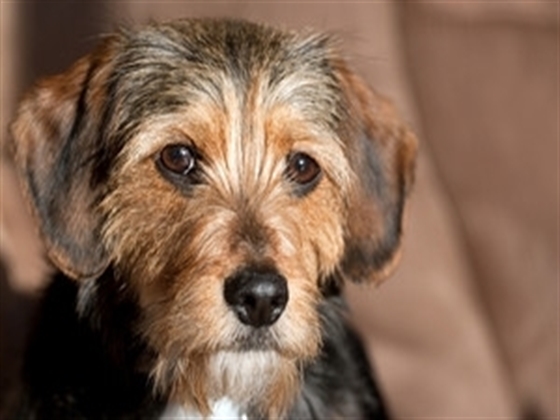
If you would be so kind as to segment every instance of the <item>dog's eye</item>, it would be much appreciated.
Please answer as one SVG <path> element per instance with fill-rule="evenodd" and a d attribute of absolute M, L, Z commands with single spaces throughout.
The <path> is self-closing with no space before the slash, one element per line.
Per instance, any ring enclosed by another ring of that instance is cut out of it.
<path fill-rule="evenodd" d="M 289 179 L 303 186 L 311 184 L 317 179 L 321 172 L 321 169 L 318 164 L 313 158 L 306 154 L 301 152 L 292 153 L 288 158 L 288 162 L 286 174 Z"/>
<path fill-rule="evenodd" d="M 185 175 L 189 173 L 195 166 L 195 155 L 192 149 L 188 146 L 181 144 L 173 144 L 164 147 L 160 153 L 159 160 L 161 164 L 166 169 L 176 174 Z"/>

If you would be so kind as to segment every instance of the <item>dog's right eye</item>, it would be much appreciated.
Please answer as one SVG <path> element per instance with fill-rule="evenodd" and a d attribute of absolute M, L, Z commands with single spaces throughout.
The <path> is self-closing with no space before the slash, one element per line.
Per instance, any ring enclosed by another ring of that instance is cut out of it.
<path fill-rule="evenodd" d="M 196 160 L 195 154 L 192 148 L 183 144 L 171 144 L 173 145 L 168 145 L 161 150 L 159 157 L 159 163 L 162 167 L 171 172 L 178 175 L 186 175 L 194 168 Z"/>

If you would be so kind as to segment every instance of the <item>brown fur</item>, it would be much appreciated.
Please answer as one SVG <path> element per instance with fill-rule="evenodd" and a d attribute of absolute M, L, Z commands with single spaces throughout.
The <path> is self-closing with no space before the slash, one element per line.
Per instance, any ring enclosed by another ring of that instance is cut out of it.
<path fill-rule="evenodd" d="M 161 31 L 175 43 L 185 39 L 196 44 L 199 33 L 217 34 L 228 29 L 217 23 L 185 22 L 110 37 L 98 50 L 61 75 L 45 80 L 26 97 L 13 128 L 16 159 L 52 262 L 75 280 L 94 278 L 109 265 L 115 267 L 137 299 L 142 312 L 141 333 L 157 356 L 151 370 L 156 388 L 171 392 L 173 398 L 208 413 L 210 400 L 235 391 L 227 378 L 208 374 L 213 354 L 235 351 L 251 332 L 236 320 L 223 298 L 223 280 L 242 267 L 253 265 L 272 265 L 288 279 L 290 298 L 282 317 L 269 330 L 271 348 L 277 360 L 261 395 L 250 396 L 260 401 L 264 412 L 280 416 L 298 390 L 298 367 L 315 357 L 321 345 L 320 322 L 317 311 L 323 282 L 335 275 L 352 280 L 379 281 L 393 270 L 399 255 L 402 207 L 412 184 L 416 142 L 386 100 L 373 93 L 345 64 L 328 38 L 312 34 L 304 36 L 249 27 L 235 30 L 254 31 L 253 65 L 245 69 L 250 77 L 238 79 L 231 67 L 218 70 L 205 62 L 184 75 L 200 82 L 199 87 L 179 86 L 190 99 L 168 111 L 141 116 L 132 130 L 121 76 L 127 72 L 121 59 L 139 38 Z M 173 143 L 195 145 L 201 156 L 202 181 L 185 193 L 159 174 L 154 162 L 163 146 Z M 294 149 L 312 155 L 322 168 L 322 178 L 314 190 L 301 198 L 293 194 L 284 176 L 286 158 Z M 113 146 L 99 145 L 96 135 L 108 140 L 126 135 L 126 141 L 106 173 L 98 176 L 94 161 Z M 73 160 L 85 158 L 71 173 L 61 166 L 63 158 Z M 328 71 L 309 63 L 303 47 L 308 46 L 316 62 L 324 63 Z M 227 63 L 226 53 L 211 44 L 217 58 Z M 115 95 L 110 113 L 106 109 L 109 95 Z M 284 71 L 279 81 L 271 81 L 275 71 Z M 296 51 L 295 58 L 285 58 L 286 51 Z M 102 185 L 96 185 L 95 178 L 104 178 Z M 174 67 L 173 57 L 164 62 Z"/>

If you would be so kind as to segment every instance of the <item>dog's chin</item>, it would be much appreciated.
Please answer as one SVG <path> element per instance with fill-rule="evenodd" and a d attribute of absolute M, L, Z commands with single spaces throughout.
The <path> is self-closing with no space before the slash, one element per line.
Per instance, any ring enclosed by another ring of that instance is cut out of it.
<path fill-rule="evenodd" d="M 262 412 L 279 414 L 293 397 L 299 388 L 299 371 L 296 361 L 285 357 L 280 353 L 274 350 L 258 350 L 252 349 L 241 351 L 220 351 L 210 356 L 208 366 L 210 388 L 213 395 L 213 399 L 228 398 L 246 410 L 250 407 L 255 407 Z"/>
<path fill-rule="evenodd" d="M 188 411 L 198 412 L 205 416 L 211 416 L 217 402 L 225 400 L 230 401 L 240 413 L 256 413 L 260 416 L 275 418 L 281 417 L 292 403 L 300 387 L 299 361 L 284 356 L 275 350 L 252 350 L 218 350 L 207 355 L 196 362 L 184 363 L 177 360 L 174 364 L 176 376 L 168 378 L 169 394 L 170 401 L 178 404 Z"/>
<path fill-rule="evenodd" d="M 269 381 L 278 371 L 284 367 L 285 362 L 280 354 L 274 351 L 268 350 L 250 350 L 246 351 L 219 351 L 209 356 L 208 371 L 211 387 L 213 391 L 219 394 L 225 394 L 229 395 L 238 393 L 247 397 L 254 396 L 267 387 Z"/>

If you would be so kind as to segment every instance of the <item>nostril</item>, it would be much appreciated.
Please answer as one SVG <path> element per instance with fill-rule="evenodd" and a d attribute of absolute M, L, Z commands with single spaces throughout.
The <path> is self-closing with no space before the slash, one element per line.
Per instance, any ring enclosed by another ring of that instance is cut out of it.
<path fill-rule="evenodd" d="M 286 279 L 275 270 L 249 269 L 244 269 L 227 279 L 225 284 L 224 293 L 225 300 L 235 313 L 239 320 L 245 324 L 256 327 L 267 326 L 271 325 L 278 320 L 284 310 L 288 300 L 288 291 Z"/>
<path fill-rule="evenodd" d="M 257 301 L 256 303 L 256 298 L 252 295 L 250 294 L 246 294 L 248 295 L 243 296 L 241 304 L 244 306 L 251 308 L 252 308 L 256 307 Z"/>

